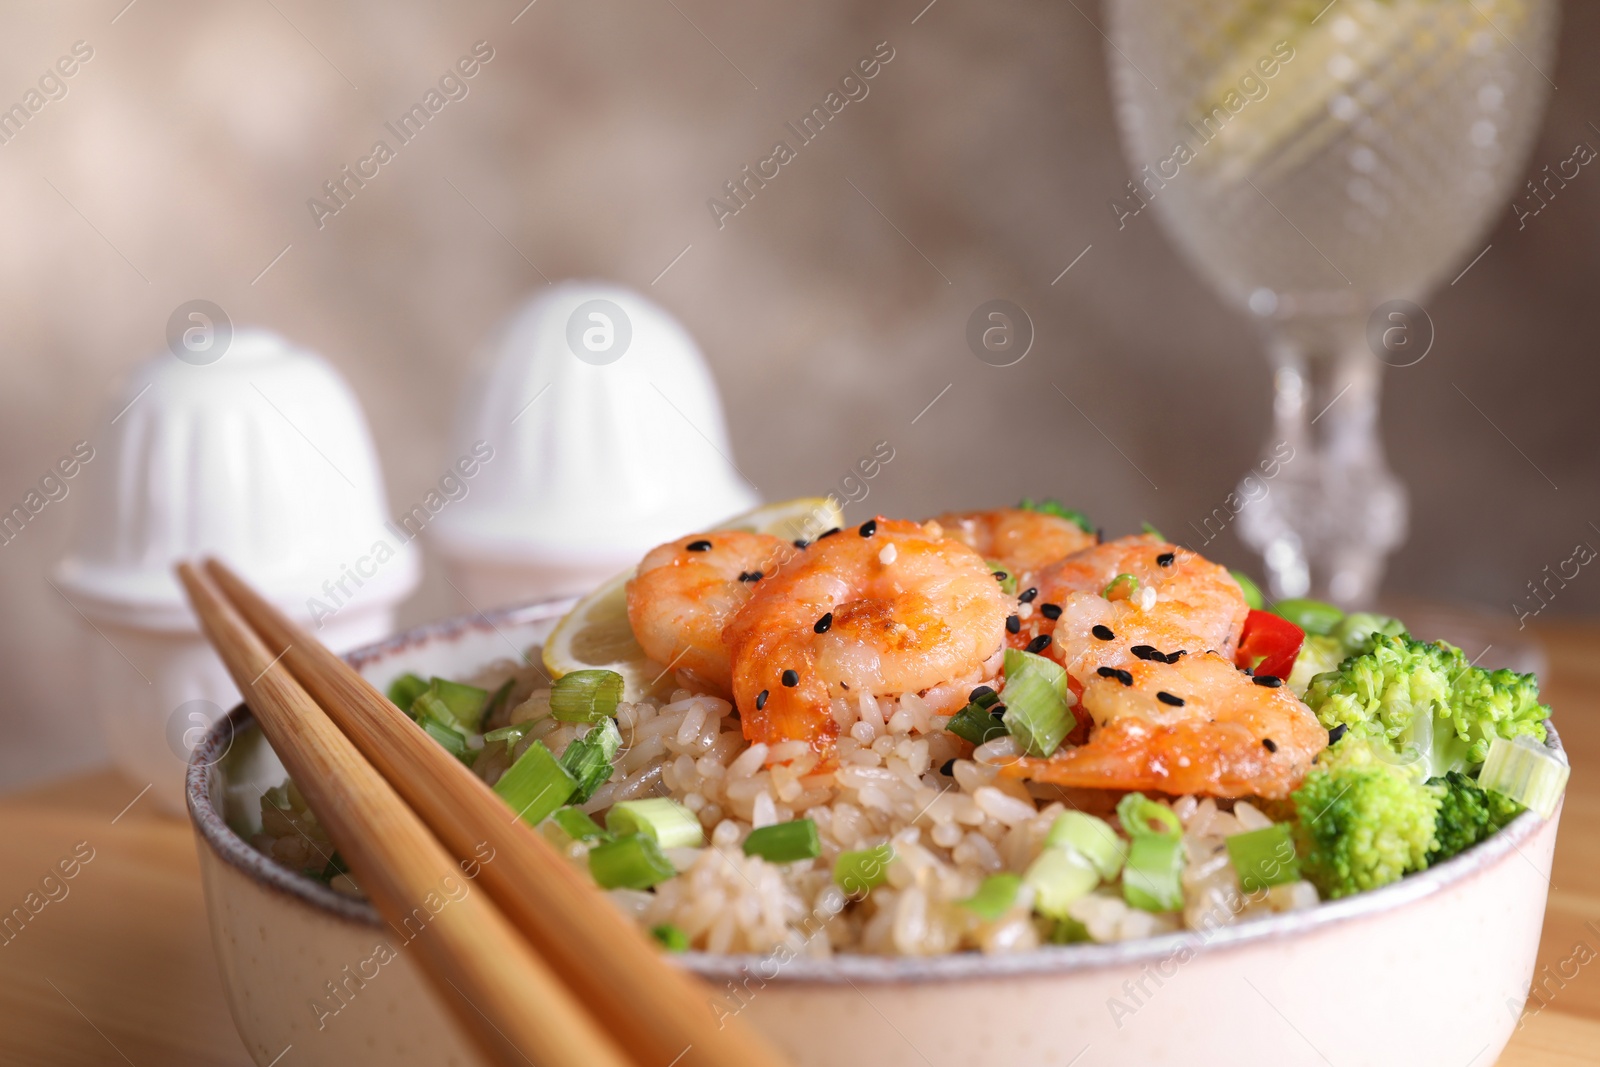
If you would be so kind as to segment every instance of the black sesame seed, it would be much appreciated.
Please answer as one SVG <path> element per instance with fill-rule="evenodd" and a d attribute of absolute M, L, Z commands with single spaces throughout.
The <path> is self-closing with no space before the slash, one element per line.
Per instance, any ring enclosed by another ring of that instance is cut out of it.
<path fill-rule="evenodd" d="M 765 576 L 760 570 L 751 572 L 742 572 L 739 576 L 739 581 L 744 582 L 756 582 L 761 580 Z"/>
<path fill-rule="evenodd" d="M 798 685 L 799 679 L 798 673 L 792 669 L 786 669 L 782 674 L 781 681 L 784 686 L 792 688 Z"/>
<path fill-rule="evenodd" d="M 831 627 L 833 620 L 833 614 L 831 611 L 826 613 L 815 623 L 813 628 L 816 633 L 821 634 L 826 633 Z"/>
<path fill-rule="evenodd" d="M 1003 570 L 997 570 L 992 572 L 993 576 L 997 581 L 1002 583 L 1009 579 L 1009 573 Z"/>
<path fill-rule="evenodd" d="M 1150 645 L 1142 644 L 1130 647 L 1129 652 L 1136 657 L 1146 661 L 1155 660 L 1165 662 L 1165 655 Z"/>
<path fill-rule="evenodd" d="M 685 546 L 688 551 L 695 552 L 702 552 L 710 550 L 713 546 L 710 540 L 697 540 L 689 543 Z"/>
<path fill-rule="evenodd" d="M 986 696 L 994 695 L 996 691 L 992 687 L 985 685 L 981 685 L 972 690 L 969 696 L 969 702 L 975 702 Z"/>
<path fill-rule="evenodd" d="M 1269 738 L 1263 738 L 1262 743 L 1265 748 L 1271 753 L 1275 753 L 1278 749 L 1277 744 Z"/>
<path fill-rule="evenodd" d="M 1039 590 L 1035 587 L 1031 587 L 1018 595 L 1018 599 L 1020 603 L 1030 603 L 1037 597 Z"/>
<path fill-rule="evenodd" d="M 762 690 L 757 696 L 755 702 L 756 709 L 760 710 L 764 708 L 769 698 L 769 690 Z"/>
<path fill-rule="evenodd" d="M 847 683 L 841 681 L 840 685 L 842 689 L 848 691 L 850 688 Z"/>
<path fill-rule="evenodd" d="M 990 707 L 989 712 L 992 717 L 998 720 L 1002 719 L 1007 710 L 1007 705 L 998 703 Z"/>
<path fill-rule="evenodd" d="M 876 533 L 877 527 L 877 522 L 875 518 L 862 524 L 858 529 L 859 535 L 864 538 L 870 538 Z"/>
<path fill-rule="evenodd" d="M 1344 736 L 1348 729 L 1348 724 L 1341 723 L 1328 731 L 1329 745 L 1335 744 Z"/>
<path fill-rule="evenodd" d="M 1102 624 L 1097 624 L 1092 627 L 1091 633 L 1098 639 L 1104 641 L 1110 641 L 1115 639 L 1115 634 L 1110 628 Z"/>
<path fill-rule="evenodd" d="M 1255 684 L 1265 687 L 1272 688 L 1276 688 L 1282 685 L 1282 679 L 1271 675 L 1261 675 L 1252 677 Z"/>
<path fill-rule="evenodd" d="M 940 768 L 940 774 L 947 777 L 953 776 L 953 770 L 955 759 L 953 758 L 946 761 Z"/>
<path fill-rule="evenodd" d="M 810 541 L 803 539 L 797 539 L 792 542 L 795 548 L 802 550 L 806 549 L 811 543 Z"/>
<path fill-rule="evenodd" d="M 1184 699 L 1176 696 L 1165 691 L 1158 691 L 1157 698 L 1162 703 L 1175 707 L 1182 707 L 1185 703 Z"/>
<path fill-rule="evenodd" d="M 1240 665 L 1237 669 L 1248 676 L 1253 676 L 1253 670 L 1246 666 Z"/>
<path fill-rule="evenodd" d="M 1103 666 L 1097 669 L 1097 674 L 1103 678 L 1114 678 L 1126 686 L 1130 686 L 1134 683 L 1131 673 L 1127 670 L 1107 666 Z"/>
<path fill-rule="evenodd" d="M 818 537 L 818 540 L 824 539 L 839 533 L 842 531 L 839 527 L 835 527 L 829 529 Z"/>
<path fill-rule="evenodd" d="M 1167 653 L 1165 657 L 1165 662 L 1169 664 L 1175 664 L 1183 656 L 1187 654 L 1187 651 L 1181 649 L 1174 652 Z"/>
<path fill-rule="evenodd" d="M 1175 561 L 1175 553 L 1167 552 L 1157 556 L 1156 561 L 1159 566 L 1168 567 L 1172 565 Z"/>
<path fill-rule="evenodd" d="M 1052 637 L 1048 634 L 1041 634 L 1032 639 L 1026 647 L 1026 651 L 1030 653 L 1037 654 L 1043 652 L 1052 642 Z"/>
<path fill-rule="evenodd" d="M 1019 614 L 1013 614 L 1007 617 L 1005 625 L 1009 634 L 1019 634 L 1021 627 L 1021 622 Z"/>
<path fill-rule="evenodd" d="M 1040 605 L 1039 611 L 1046 619 L 1053 620 L 1059 619 L 1063 610 L 1060 605 L 1048 602 Z"/>

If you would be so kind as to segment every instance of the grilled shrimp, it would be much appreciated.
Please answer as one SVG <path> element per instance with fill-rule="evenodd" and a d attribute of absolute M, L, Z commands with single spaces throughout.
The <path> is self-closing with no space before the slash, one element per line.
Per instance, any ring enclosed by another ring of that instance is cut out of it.
<path fill-rule="evenodd" d="M 1030 575 L 1055 562 L 1096 543 L 1095 535 L 1085 532 L 1074 522 L 1054 515 L 1018 508 L 1004 508 L 990 511 L 941 514 L 937 520 L 949 535 L 969 545 L 987 559 L 1001 563 L 1019 577 Z"/>
<path fill-rule="evenodd" d="M 751 599 L 731 617 L 722 635 L 732 655 L 732 688 L 747 740 L 758 742 L 804 741 L 820 754 L 830 751 L 839 731 L 830 704 L 836 695 L 918 693 L 950 681 L 992 677 L 1002 651 L 1008 602 L 981 556 L 957 539 L 945 536 L 938 525 L 880 518 L 817 540 L 774 576 L 755 584 Z"/>
<path fill-rule="evenodd" d="M 627 612 L 636 640 L 652 660 L 687 673 L 705 686 L 725 694 L 731 691 L 731 663 L 721 632 L 731 614 L 750 599 L 752 587 L 794 555 L 796 550 L 787 542 L 766 534 L 726 531 L 687 536 L 659 546 L 645 556 L 627 587 Z"/>
<path fill-rule="evenodd" d="M 1185 648 L 1216 651 L 1230 660 L 1236 649 L 1249 608 L 1238 585 L 1226 569 L 1189 550 L 1147 534 L 1126 537 L 1082 550 L 1046 568 L 1037 576 L 1038 604 L 1054 604 L 1066 609 L 1074 593 L 1101 600 L 1106 587 L 1120 574 L 1130 574 L 1138 580 L 1138 589 L 1126 599 L 1114 602 L 1125 606 L 1124 618 L 1138 610 L 1163 627 L 1175 628 L 1187 635 Z M 1070 642 L 1073 636 L 1070 630 L 1060 636 Z M 1052 632 L 1040 622 L 1038 632 Z"/>
<path fill-rule="evenodd" d="M 1124 667 L 1105 667 L 1084 684 L 1080 707 L 1092 720 L 1089 741 L 1042 759 L 1025 757 L 1003 770 L 1004 775 L 1077 788 L 1157 791 L 1173 795 L 1194 794 L 1283 798 L 1299 785 L 1315 757 L 1328 743 L 1327 734 L 1313 713 L 1286 687 L 1260 685 L 1221 655 L 1204 651 L 1178 657 L 1177 662 L 1129 657 Z"/>

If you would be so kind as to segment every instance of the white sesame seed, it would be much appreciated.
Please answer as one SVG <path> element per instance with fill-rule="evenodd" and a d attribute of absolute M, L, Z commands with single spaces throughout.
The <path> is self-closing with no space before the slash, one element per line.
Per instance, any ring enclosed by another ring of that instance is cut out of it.
<path fill-rule="evenodd" d="M 879 562 L 886 566 L 893 563 L 897 557 L 897 549 L 895 544 L 889 543 L 882 549 L 878 555 Z"/>

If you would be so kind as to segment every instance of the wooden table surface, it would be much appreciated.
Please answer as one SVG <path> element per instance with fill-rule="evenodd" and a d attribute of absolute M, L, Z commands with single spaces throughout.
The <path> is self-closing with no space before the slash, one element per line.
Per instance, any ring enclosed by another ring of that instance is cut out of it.
<path fill-rule="evenodd" d="M 251 1063 L 230 1021 L 209 939 L 193 839 L 187 822 L 161 816 L 135 786 L 108 771 L 0 797 L 0 914 L 21 903 L 61 861 L 92 854 L 71 879 L 52 884 L 53 899 L 10 941 L 0 932 L 0 1064 L 47 1067 L 216 1067 Z M 1544 698 L 1553 705 L 1575 769 L 1566 800 L 1535 984 L 1547 990 L 1543 1006 L 1530 1000 L 1520 1028 L 1500 1062 L 1503 1067 L 1559 1067 L 1600 1063 L 1600 963 L 1574 964 L 1600 959 L 1600 779 L 1585 773 L 1600 762 L 1600 626 L 1564 624 L 1539 629 L 1552 663 Z"/>

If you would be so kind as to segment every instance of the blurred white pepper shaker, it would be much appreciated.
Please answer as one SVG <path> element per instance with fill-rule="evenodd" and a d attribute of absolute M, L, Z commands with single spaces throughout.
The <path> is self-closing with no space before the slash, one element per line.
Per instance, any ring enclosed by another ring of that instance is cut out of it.
<path fill-rule="evenodd" d="M 92 464 L 77 536 L 55 572 L 58 584 L 92 625 L 83 635 L 94 698 L 114 760 L 136 784 L 150 783 L 152 796 L 168 811 L 182 813 L 185 760 L 206 725 L 239 700 L 237 689 L 200 634 L 171 569 L 176 561 L 205 554 L 219 556 L 336 650 L 375 640 L 392 630 L 394 606 L 414 589 L 419 578 L 418 552 L 384 526 L 386 508 L 378 462 L 360 406 L 344 381 L 325 361 L 268 331 L 240 330 L 217 335 L 210 350 L 162 353 L 137 368 L 106 417 L 118 412 Z"/>
<path fill-rule="evenodd" d="M 466 392 L 455 431 L 452 456 L 493 451 L 459 500 L 443 508 L 427 529 L 459 591 L 477 608 L 585 591 L 638 561 L 650 547 L 752 508 L 760 499 L 733 466 L 721 402 L 701 351 L 685 329 L 668 313 L 636 292 L 603 282 L 564 282 L 527 301 L 511 316 L 480 361 L 479 376 Z"/>

